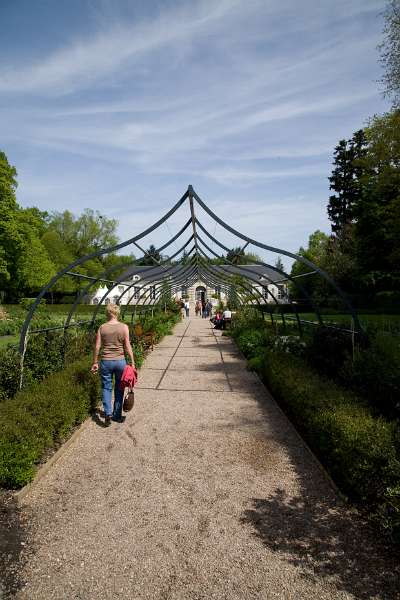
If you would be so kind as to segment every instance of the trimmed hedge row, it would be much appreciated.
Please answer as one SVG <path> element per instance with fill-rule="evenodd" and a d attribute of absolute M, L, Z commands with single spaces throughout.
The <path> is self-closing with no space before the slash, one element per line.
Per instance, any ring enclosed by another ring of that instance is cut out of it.
<path fill-rule="evenodd" d="M 30 337 L 24 361 L 24 374 L 23 381 L 24 389 L 35 383 L 42 380 L 50 374 L 61 370 L 76 358 L 85 356 L 91 352 L 94 340 L 94 331 L 87 326 L 77 328 L 72 328 L 65 334 L 59 331 L 33 335 Z M 0 402 L 15 395 L 19 388 L 20 376 L 20 356 L 15 345 L 10 345 L 5 348 L 0 349 Z M 156 341 L 171 332 L 172 328 L 181 318 L 179 313 L 170 311 L 164 312 L 158 310 L 152 317 L 148 316 L 141 321 L 145 331 L 154 331 Z M 140 367 L 144 359 L 144 347 L 133 338 L 133 326 L 130 326 L 132 337 L 132 346 L 137 366 Z"/>
<path fill-rule="evenodd" d="M 326 467 L 341 490 L 354 502 L 363 507 L 368 507 L 368 512 L 400 543 L 400 437 L 398 424 L 373 414 L 369 406 L 350 391 L 345 390 L 329 380 L 324 380 L 299 358 L 283 353 L 267 352 L 264 367 L 261 373 L 273 395 L 287 411 L 307 442 Z"/>
<path fill-rule="evenodd" d="M 93 344 L 93 333 L 86 330 L 72 330 L 65 335 L 59 332 L 49 332 L 31 336 L 24 359 L 24 368 L 23 387 L 28 388 L 34 383 L 42 380 L 52 373 L 62 370 L 65 365 L 75 361 L 77 357 L 85 357 L 90 351 Z M 19 389 L 20 377 L 21 358 L 15 345 L 11 345 L 0 350 L 0 402 L 13 397 Z"/>
<path fill-rule="evenodd" d="M 0 429 L 2 433 L 0 440 L 0 486 L 8 488 L 18 488 L 32 480 L 35 472 L 35 465 L 41 458 L 46 450 L 53 447 L 64 440 L 76 425 L 84 421 L 97 404 L 99 393 L 99 378 L 90 374 L 90 361 L 87 357 L 72 364 L 62 371 L 51 375 L 41 382 L 37 382 L 25 390 L 18 392 L 14 397 L 3 402 L 1 406 L 0 419 Z"/>
<path fill-rule="evenodd" d="M 93 343 L 93 334 L 82 332 L 70 334 L 67 344 L 59 333 L 31 338 L 25 360 L 25 389 L 17 391 L 19 379 L 19 364 L 20 358 L 15 348 L 8 348 L 3 354 L 7 362 L 0 367 L 0 386 L 6 388 L 11 396 L 1 403 L 0 420 L 0 486 L 13 489 L 21 487 L 33 479 L 36 465 L 47 451 L 65 440 L 76 425 L 84 421 L 97 405 L 100 393 L 99 386 L 100 379 L 90 373 L 91 356 L 87 354 Z M 157 341 L 170 332 L 175 323 L 180 319 L 179 313 L 158 313 L 144 322 L 144 330 L 153 330 Z M 137 345 L 134 349 L 135 359 L 138 366 L 142 363 L 144 355 L 141 347 Z M 72 362 L 76 356 L 84 356 L 81 360 Z M 63 369 L 64 357 L 67 367 Z"/>
<path fill-rule="evenodd" d="M 304 438 L 328 470 L 339 487 L 349 498 L 361 508 L 396 542 L 400 544 L 400 429 L 398 420 L 390 420 L 378 414 L 366 398 L 334 382 L 325 375 L 321 375 L 305 361 L 304 354 L 307 350 L 298 343 L 291 346 L 289 338 L 275 338 L 258 323 L 247 317 L 243 320 L 239 318 L 232 334 L 241 350 L 249 360 L 249 367 L 257 371 Z"/>

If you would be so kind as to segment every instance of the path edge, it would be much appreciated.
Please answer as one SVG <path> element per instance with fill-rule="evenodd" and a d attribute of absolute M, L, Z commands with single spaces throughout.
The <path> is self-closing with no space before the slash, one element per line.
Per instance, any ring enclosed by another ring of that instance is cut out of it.
<path fill-rule="evenodd" d="M 267 385 L 256 371 L 251 371 L 248 367 L 248 361 L 232 336 L 225 336 L 230 338 L 242 358 L 246 363 L 246 370 L 252 373 L 259 381 L 264 389 L 265 399 L 271 401 L 277 410 L 285 419 L 290 425 L 296 436 L 304 447 L 317 467 L 323 475 L 332 489 L 340 500 L 349 508 L 349 502 L 347 497 L 339 488 L 327 470 L 310 447 L 306 441 L 301 435 L 294 424 L 274 397 Z"/>
<path fill-rule="evenodd" d="M 19 490 L 15 491 L 13 495 L 19 506 L 29 493 L 37 484 L 63 456 L 70 447 L 89 426 L 92 421 L 92 417 L 89 415 L 86 420 L 82 422 L 74 432 L 48 460 L 37 468 L 34 479 Z"/>

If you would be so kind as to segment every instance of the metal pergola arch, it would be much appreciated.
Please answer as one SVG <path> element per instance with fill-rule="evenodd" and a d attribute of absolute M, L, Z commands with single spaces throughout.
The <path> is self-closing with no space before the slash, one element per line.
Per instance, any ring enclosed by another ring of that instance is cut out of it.
<path fill-rule="evenodd" d="M 299 281 L 288 273 L 262 260 L 254 260 L 251 265 L 237 265 L 224 256 L 230 249 L 207 230 L 196 213 L 196 206 L 200 207 L 216 225 L 220 226 L 237 240 L 244 242 L 243 250 L 250 245 L 273 254 L 286 256 L 302 263 L 311 270 L 306 275 L 316 274 L 324 280 L 341 300 L 346 311 L 352 316 L 355 332 L 363 333 L 356 313 L 347 297 L 327 273 L 304 257 L 285 250 L 256 241 L 231 227 L 209 208 L 190 185 L 187 190 L 171 209 L 152 225 L 142 232 L 119 244 L 93 252 L 72 262 L 54 276 L 38 295 L 28 312 L 21 331 L 19 349 L 23 359 L 29 334 L 39 333 L 45 330 L 31 330 L 30 327 L 33 316 L 41 300 L 63 276 L 88 279 L 88 284 L 78 292 L 63 325 L 50 328 L 63 330 L 86 323 L 93 325 L 103 302 L 120 284 L 124 285 L 124 291 L 115 294 L 118 303 L 122 304 L 121 314 L 124 319 L 128 305 L 141 306 L 154 306 L 160 303 L 166 288 L 165 283 L 174 295 L 183 286 L 194 285 L 198 280 L 210 288 L 218 287 L 226 293 L 235 293 L 239 304 L 245 304 L 250 296 L 258 306 L 265 303 L 265 298 L 259 288 L 264 289 L 275 306 L 281 304 L 268 285 L 286 282 L 292 282 L 315 312 L 318 323 L 322 325 L 324 321 L 320 310 Z M 113 280 L 112 274 L 122 266 L 115 265 L 106 269 L 98 276 L 85 276 L 73 270 L 94 258 L 113 253 L 130 246 L 138 250 L 143 254 L 139 258 L 152 258 L 153 265 L 137 266 L 134 273 L 140 277 L 139 281 L 130 280 L 128 271 Z M 171 248 L 171 245 L 181 238 L 191 226 L 191 233 L 186 242 L 167 258 L 158 260 L 143 249 L 139 242 L 157 230 L 185 205 L 189 205 L 189 217 L 181 228 L 166 242 L 156 249 L 157 254 Z M 112 286 L 103 296 L 89 321 L 74 321 L 79 306 L 85 299 L 91 290 L 103 282 Z M 199 234 L 199 230 L 218 247 L 222 253 L 212 249 Z M 211 258 L 223 258 L 225 263 L 216 265 L 211 262 Z M 132 288 L 139 288 L 139 298 L 129 295 Z M 187 264 L 182 264 L 181 259 L 185 255 Z M 271 273 L 276 273 L 279 279 L 274 279 Z M 128 297 L 128 303 L 123 304 L 124 297 Z"/>

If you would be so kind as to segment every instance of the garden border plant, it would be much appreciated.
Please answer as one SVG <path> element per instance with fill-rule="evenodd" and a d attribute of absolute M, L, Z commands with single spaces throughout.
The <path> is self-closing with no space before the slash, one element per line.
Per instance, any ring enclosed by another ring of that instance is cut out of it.
<path fill-rule="evenodd" d="M 26 358 L 25 367 L 27 371 L 24 389 L 18 390 L 18 381 L 19 355 L 15 347 L 10 347 L 0 353 L 0 357 L 8 361 L 0 366 L 0 385 L 8 390 L 10 396 L 1 402 L 0 421 L 0 429 L 2 433 L 0 440 L 0 486 L 11 489 L 19 488 L 30 482 L 35 476 L 36 466 L 46 454 L 68 438 L 76 426 L 81 423 L 96 409 L 99 399 L 99 378 L 90 373 L 90 352 L 92 344 L 93 332 L 88 331 L 71 334 L 66 343 L 62 335 L 53 333 L 37 336 L 29 346 L 29 353 Z M 155 331 L 157 341 L 169 333 L 181 317 L 177 312 L 158 312 L 144 321 L 144 327 Z M 143 347 L 134 347 L 135 361 L 138 367 L 143 363 L 144 357 Z M 77 356 L 82 356 L 80 360 L 71 360 Z"/>
<path fill-rule="evenodd" d="M 249 367 L 258 373 L 281 406 L 330 474 L 341 491 L 394 541 L 400 544 L 400 432 L 399 421 L 391 411 L 389 419 L 386 406 L 379 412 L 376 401 L 372 403 L 370 391 L 361 395 L 362 389 L 350 388 L 351 376 L 346 379 L 345 366 L 349 364 L 346 352 L 338 353 L 337 363 L 326 362 L 321 365 L 315 358 L 322 342 L 328 334 L 324 332 L 307 343 L 294 336 L 278 336 L 273 334 L 270 328 L 261 324 L 259 315 L 248 309 L 237 314 L 234 325 L 230 333 L 249 362 Z M 376 343 L 372 337 L 370 346 L 359 350 L 352 373 L 361 373 L 377 363 Z M 372 393 L 379 393 L 380 384 L 385 390 L 389 387 L 394 398 L 400 379 L 389 378 L 389 383 L 380 379 L 379 373 L 373 372 L 370 377 L 376 378 Z M 343 371 L 334 382 L 327 374 L 336 368 Z M 392 358 L 392 366 L 399 357 L 397 352 Z M 360 363 L 368 363 L 361 368 Z M 346 389 L 344 382 L 349 384 Z"/>

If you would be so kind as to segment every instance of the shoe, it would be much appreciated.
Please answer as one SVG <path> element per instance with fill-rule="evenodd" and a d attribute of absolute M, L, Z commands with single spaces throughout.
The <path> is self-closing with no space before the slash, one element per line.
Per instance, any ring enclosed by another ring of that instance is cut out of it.
<path fill-rule="evenodd" d="M 111 425 L 111 421 L 112 419 L 111 415 L 107 415 L 106 414 L 104 423 L 105 427 L 109 427 Z"/>
<path fill-rule="evenodd" d="M 119 423 L 123 423 L 125 421 L 126 417 L 124 416 L 118 417 L 118 418 L 113 416 L 111 417 L 112 421 Z"/>

